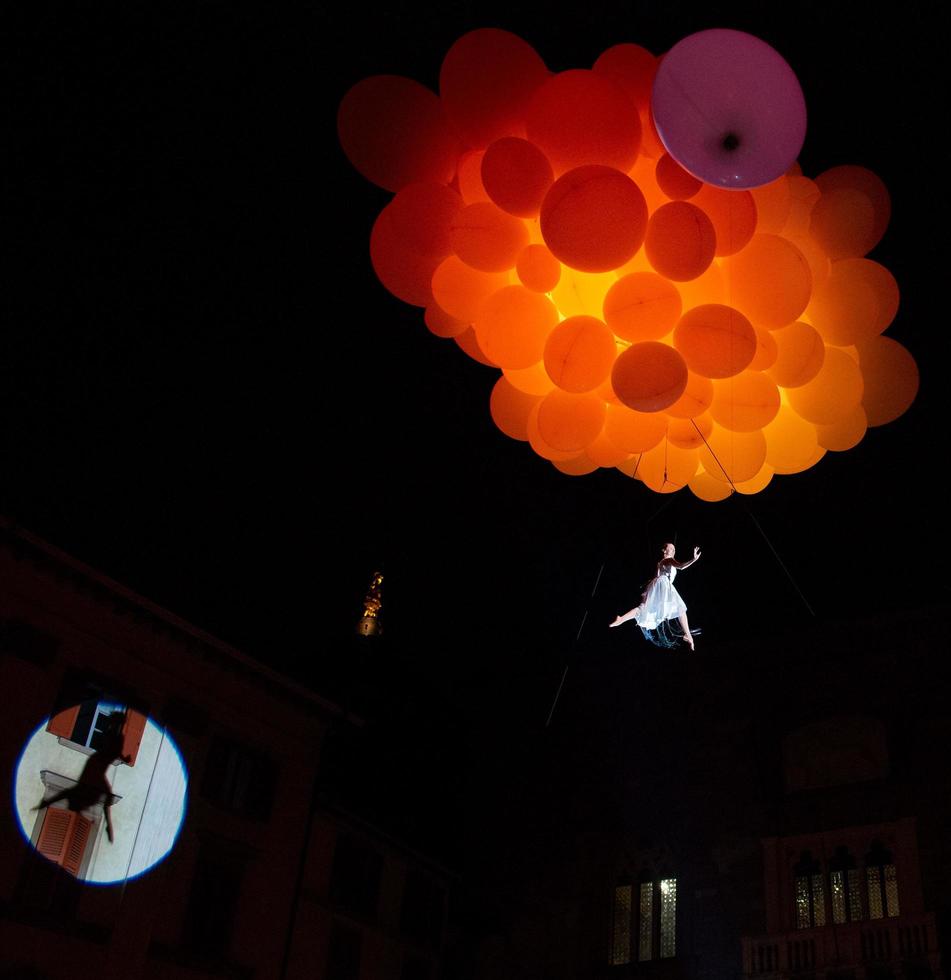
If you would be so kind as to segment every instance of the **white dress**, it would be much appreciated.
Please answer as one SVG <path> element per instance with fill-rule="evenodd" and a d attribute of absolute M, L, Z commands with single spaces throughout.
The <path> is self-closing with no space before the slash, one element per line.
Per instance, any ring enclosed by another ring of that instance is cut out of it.
<path fill-rule="evenodd" d="M 657 573 L 647 586 L 641 598 L 640 610 L 634 619 L 642 629 L 654 629 L 661 623 L 670 619 L 676 619 L 688 609 L 673 584 L 677 571 L 676 567 L 671 564 L 658 563 Z"/>

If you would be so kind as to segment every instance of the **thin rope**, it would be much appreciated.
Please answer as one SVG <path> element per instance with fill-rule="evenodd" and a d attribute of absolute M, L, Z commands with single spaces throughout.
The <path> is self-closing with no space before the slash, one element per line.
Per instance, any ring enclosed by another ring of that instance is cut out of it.
<path fill-rule="evenodd" d="M 716 454 L 712 449 L 694 420 L 691 420 L 694 427 L 709 450 L 732 488 L 732 492 L 737 494 L 743 502 L 744 508 L 772 552 L 774 556 L 811 615 L 815 617 L 814 611 L 770 540 L 743 498 L 743 495 L 738 492 L 735 484 Z"/>
<path fill-rule="evenodd" d="M 546 729 L 549 726 L 562 691 L 569 667 L 569 662 L 566 662 L 557 691 L 549 712 L 545 725 Z M 589 603 L 596 593 L 604 568 L 604 563 L 602 563 L 597 576 L 589 598 Z M 588 605 L 586 605 L 581 622 L 576 637 L 576 643 L 579 641 L 587 619 L 588 613 Z"/>
<path fill-rule="evenodd" d="M 129 877 L 129 873 L 137 844 L 144 814 L 147 807 L 152 788 L 159 759 L 165 743 L 167 728 L 163 725 L 161 737 L 154 761 L 141 811 L 130 851 L 125 874 L 123 878 L 120 893 L 120 908 L 124 899 L 126 887 Z"/>

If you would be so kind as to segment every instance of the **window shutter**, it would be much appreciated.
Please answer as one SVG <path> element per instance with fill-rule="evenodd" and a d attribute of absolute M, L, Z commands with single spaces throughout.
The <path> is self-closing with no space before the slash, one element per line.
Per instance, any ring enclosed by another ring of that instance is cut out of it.
<path fill-rule="evenodd" d="M 78 876 L 85 850 L 91 836 L 93 822 L 76 812 L 57 807 L 47 808 L 36 847 L 39 852 L 49 860 L 61 866 L 74 876 Z"/>
<path fill-rule="evenodd" d="M 85 849 L 90 838 L 93 825 L 91 821 L 76 813 L 72 833 L 67 842 L 62 863 L 63 868 L 73 875 L 78 877 Z"/>
<path fill-rule="evenodd" d="M 68 739 L 72 739 L 72 735 L 80 710 L 80 705 L 77 704 L 52 716 L 47 726 L 47 731 L 54 735 Z"/>
<path fill-rule="evenodd" d="M 76 814 L 68 810 L 60 808 L 48 808 L 45 812 L 45 816 L 36 849 L 46 858 L 58 864 L 62 863 L 70 833 L 70 829 Z"/>
<path fill-rule="evenodd" d="M 125 723 L 123 727 L 123 738 L 122 755 L 131 757 L 127 765 L 134 766 L 146 723 L 146 715 L 128 708 Z"/>

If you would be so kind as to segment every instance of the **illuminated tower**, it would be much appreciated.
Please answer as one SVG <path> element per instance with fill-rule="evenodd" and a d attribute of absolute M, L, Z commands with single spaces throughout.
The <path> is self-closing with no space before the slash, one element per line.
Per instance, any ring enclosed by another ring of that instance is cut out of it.
<path fill-rule="evenodd" d="M 363 603 L 363 611 L 356 629 L 357 633 L 364 636 L 382 635 L 382 592 L 383 576 L 381 572 L 375 570 L 372 575 L 369 587 Z"/>

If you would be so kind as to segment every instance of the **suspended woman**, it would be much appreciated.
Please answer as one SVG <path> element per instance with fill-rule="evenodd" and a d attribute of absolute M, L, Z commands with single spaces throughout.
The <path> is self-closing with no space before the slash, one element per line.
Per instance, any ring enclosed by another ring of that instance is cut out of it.
<path fill-rule="evenodd" d="M 698 560 L 701 554 L 699 547 L 694 547 L 692 560 L 680 562 L 675 559 L 675 547 L 671 542 L 663 546 L 662 559 L 658 562 L 655 576 L 647 585 L 641 597 L 639 604 L 627 612 L 617 616 L 608 626 L 615 627 L 633 618 L 645 632 L 656 629 L 668 620 L 677 619 L 683 632 L 683 641 L 694 651 L 694 641 L 688 624 L 686 612 L 687 607 L 673 584 L 677 571 L 688 568 Z"/>

